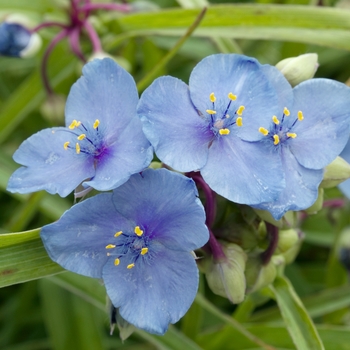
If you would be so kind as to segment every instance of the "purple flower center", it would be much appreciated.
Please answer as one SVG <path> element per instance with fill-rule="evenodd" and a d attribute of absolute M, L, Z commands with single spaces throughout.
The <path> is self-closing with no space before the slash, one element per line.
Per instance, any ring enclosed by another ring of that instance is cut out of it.
<path fill-rule="evenodd" d="M 259 127 L 259 132 L 263 134 L 267 139 L 272 141 L 275 146 L 279 146 L 289 140 L 297 137 L 297 134 L 292 130 L 298 121 L 302 121 L 304 118 L 302 111 L 298 111 L 297 118 L 294 119 L 290 117 L 290 112 L 285 106 L 281 120 L 279 120 L 276 115 L 272 117 L 272 126 L 269 130 L 263 127 Z"/>
<path fill-rule="evenodd" d="M 82 153 L 93 156 L 97 158 L 101 155 L 106 148 L 106 146 L 103 141 L 103 137 L 99 131 L 99 126 L 100 122 L 97 118 L 92 126 L 92 127 L 88 125 L 86 126 L 79 121 L 74 120 L 68 127 L 67 133 L 68 132 L 76 136 L 76 141 L 73 145 L 71 141 L 65 142 L 63 146 L 65 150 L 74 150 L 78 154 Z"/>
<path fill-rule="evenodd" d="M 124 258 L 127 269 L 133 268 L 137 263 L 149 261 L 152 257 L 152 253 L 153 252 L 149 251 L 150 245 L 150 240 L 147 234 L 144 234 L 144 231 L 137 225 L 132 233 L 128 232 L 119 231 L 114 234 L 114 238 L 113 243 L 109 244 L 105 247 L 108 251 L 106 256 L 110 256 L 114 257 L 114 265 L 117 267 Z"/>
<path fill-rule="evenodd" d="M 233 102 L 237 100 L 237 96 L 230 92 L 228 95 L 228 101 L 226 100 L 217 101 L 217 99 L 214 93 L 211 93 L 209 97 L 211 104 L 210 109 L 206 109 L 206 120 L 208 121 L 210 130 L 214 133 L 215 136 L 220 135 L 228 135 L 231 131 L 234 126 L 241 127 L 243 124 L 243 120 L 242 115 L 245 108 L 242 104 L 238 108 Z"/>

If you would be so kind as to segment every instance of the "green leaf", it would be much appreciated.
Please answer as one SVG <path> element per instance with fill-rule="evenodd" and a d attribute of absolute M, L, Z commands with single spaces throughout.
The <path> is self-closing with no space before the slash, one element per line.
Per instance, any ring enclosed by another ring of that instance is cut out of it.
<path fill-rule="evenodd" d="M 239 39 L 254 39 L 277 40 L 309 43 L 343 49 L 350 50 L 350 23 L 348 19 L 350 15 L 350 11 L 346 9 L 306 6 L 293 6 L 252 4 L 246 5 L 236 4 L 234 5 L 216 5 L 208 8 L 207 13 L 200 26 L 192 35 L 206 37 L 225 37 Z M 154 12 L 133 14 L 112 20 L 117 22 L 124 31 L 124 36 L 174 35 L 181 36 L 194 20 L 199 10 L 191 9 L 173 9 Z M 115 42 L 119 42 L 120 38 L 116 35 Z"/>
<path fill-rule="evenodd" d="M 47 254 L 39 235 L 40 229 L 30 231 L 17 233 L 3 234 L 0 235 L 0 287 L 2 287 L 35 279 L 55 274 L 64 271 L 61 267 L 52 261 Z"/>
<path fill-rule="evenodd" d="M 294 291 L 293 287 L 287 279 L 282 277 L 277 277 L 270 289 L 274 294 L 282 316 L 290 335 L 295 345 L 298 350 L 316 350 L 318 349 L 323 350 L 324 347 L 313 322 L 295 291 Z"/>

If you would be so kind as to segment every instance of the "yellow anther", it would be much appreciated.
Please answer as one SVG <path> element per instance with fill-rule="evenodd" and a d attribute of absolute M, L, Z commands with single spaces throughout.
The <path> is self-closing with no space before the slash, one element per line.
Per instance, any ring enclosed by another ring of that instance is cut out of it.
<path fill-rule="evenodd" d="M 77 142 L 76 144 L 76 153 L 79 154 L 80 152 L 80 146 Z"/>
<path fill-rule="evenodd" d="M 213 93 L 211 93 L 209 97 L 211 102 L 213 102 L 213 104 L 216 100 L 215 94 Z"/>
<path fill-rule="evenodd" d="M 112 249 L 116 247 L 116 245 L 110 244 L 109 244 L 104 248 L 108 249 Z"/>
<path fill-rule="evenodd" d="M 236 94 L 235 96 L 231 91 L 228 95 L 228 98 L 233 101 L 235 101 L 237 98 Z"/>
<path fill-rule="evenodd" d="M 265 136 L 267 136 L 269 132 L 268 130 L 262 127 L 261 127 L 257 130 Z"/>
<path fill-rule="evenodd" d="M 82 140 L 86 138 L 86 134 L 82 134 L 78 136 L 77 139 L 81 141 Z"/>
<path fill-rule="evenodd" d="M 64 149 L 67 150 L 70 143 L 69 141 L 68 141 L 64 143 Z"/>
<path fill-rule="evenodd" d="M 278 116 L 273 116 L 272 119 L 275 124 L 278 125 L 280 124 L 280 122 L 277 117 Z"/>
<path fill-rule="evenodd" d="M 216 111 L 212 110 L 208 110 L 210 109 L 206 110 L 207 113 L 211 115 L 216 114 Z"/>
<path fill-rule="evenodd" d="M 230 132 L 230 130 L 226 128 L 222 129 L 220 129 L 219 132 L 220 135 L 228 135 Z"/>
<path fill-rule="evenodd" d="M 237 117 L 236 121 L 236 125 L 239 127 L 241 127 L 243 125 L 243 121 L 242 117 Z"/>
<path fill-rule="evenodd" d="M 77 125 L 77 121 L 75 120 L 74 119 L 70 125 L 69 124 L 69 129 L 74 129 Z"/>
<path fill-rule="evenodd" d="M 96 119 L 93 125 L 93 128 L 96 129 L 97 129 L 100 123 L 101 122 L 97 119 Z"/>
<path fill-rule="evenodd" d="M 117 266 L 120 264 L 120 259 L 116 258 L 114 262 L 114 265 Z"/>
<path fill-rule="evenodd" d="M 283 111 L 283 112 L 285 116 L 289 116 L 290 115 L 290 111 L 285 107 Z"/>
<path fill-rule="evenodd" d="M 127 264 L 127 269 L 130 269 L 134 267 L 135 265 L 136 264 L 132 263 L 128 265 Z"/>
<path fill-rule="evenodd" d="M 118 236 L 122 235 L 123 232 L 121 231 L 119 231 L 115 233 L 114 236 L 115 237 L 120 237 Z"/>
<path fill-rule="evenodd" d="M 293 138 L 293 139 L 297 137 L 297 134 L 295 133 L 287 133 L 287 135 L 286 133 L 287 137 L 292 138 Z"/>
<path fill-rule="evenodd" d="M 238 109 L 236 113 L 240 116 L 241 116 L 243 112 L 245 109 L 245 108 L 242 104 Z"/>
<path fill-rule="evenodd" d="M 305 118 L 304 117 L 302 111 L 298 111 L 298 120 L 301 121 Z"/>
<path fill-rule="evenodd" d="M 279 136 L 275 134 L 274 136 L 273 134 L 274 141 L 274 145 L 278 145 L 280 141 Z"/>
<path fill-rule="evenodd" d="M 149 248 L 145 247 L 141 249 L 141 255 L 145 255 L 148 251 L 148 249 Z"/>
<path fill-rule="evenodd" d="M 141 236 L 142 236 L 143 232 L 143 230 L 141 230 L 139 226 L 136 226 L 134 231 L 136 235 Z"/>
<path fill-rule="evenodd" d="M 76 127 L 78 127 L 82 124 L 81 123 L 80 121 L 76 121 Z"/>

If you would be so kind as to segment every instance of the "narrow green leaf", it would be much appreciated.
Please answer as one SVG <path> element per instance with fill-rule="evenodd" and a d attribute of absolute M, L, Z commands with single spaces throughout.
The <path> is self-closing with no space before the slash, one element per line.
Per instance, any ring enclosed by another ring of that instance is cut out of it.
<path fill-rule="evenodd" d="M 270 289 L 274 294 L 282 316 L 291 337 L 295 345 L 298 350 L 316 350 L 318 349 L 323 350 L 324 347 L 313 322 L 295 291 L 294 291 L 293 287 L 287 279 L 282 277 L 277 277 Z"/>
<path fill-rule="evenodd" d="M 0 287 L 24 282 L 58 273 L 64 270 L 49 258 L 43 245 L 39 235 L 40 229 L 30 231 L 17 233 L 5 234 L 0 234 Z"/>
<path fill-rule="evenodd" d="M 225 37 L 239 39 L 257 39 L 291 41 L 308 43 L 350 50 L 350 24 L 349 20 L 350 11 L 346 9 L 306 6 L 267 5 L 257 4 L 235 4 L 233 5 L 217 5 L 209 7 L 206 15 L 200 26 L 192 35 L 198 36 L 213 37 Z M 173 9 L 148 13 L 133 14 L 116 19 L 121 28 L 125 31 L 124 36 L 170 35 L 181 36 L 189 25 L 194 21 L 197 9 Z M 120 40 L 117 35 L 116 42 Z"/>

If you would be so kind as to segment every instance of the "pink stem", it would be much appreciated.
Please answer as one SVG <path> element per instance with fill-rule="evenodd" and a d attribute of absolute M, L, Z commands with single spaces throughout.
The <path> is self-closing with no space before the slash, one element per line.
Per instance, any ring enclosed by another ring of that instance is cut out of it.
<path fill-rule="evenodd" d="M 46 22 L 42 23 L 32 29 L 31 32 L 36 32 L 43 28 L 54 26 L 55 26 L 59 27 L 63 29 L 67 29 L 68 27 L 68 26 L 59 22 Z"/>
<path fill-rule="evenodd" d="M 335 208 L 344 207 L 346 201 L 343 199 L 339 198 L 337 199 L 333 199 L 327 200 L 323 202 L 323 207 L 328 207 Z"/>
<path fill-rule="evenodd" d="M 69 37 L 70 46 L 74 54 L 85 63 L 86 61 L 86 60 L 81 50 L 80 45 L 79 39 L 80 33 L 80 28 L 75 28 L 70 32 Z"/>
<path fill-rule="evenodd" d="M 269 245 L 267 248 L 261 255 L 262 265 L 266 265 L 270 262 L 271 258 L 275 251 L 277 247 L 278 243 L 278 235 L 279 231 L 277 227 L 269 223 L 266 223 L 266 226 L 269 238 Z"/>
<path fill-rule="evenodd" d="M 102 50 L 102 48 L 100 40 L 95 30 L 91 24 L 86 20 L 83 25 L 89 37 L 93 47 L 93 51 L 94 53 L 103 51 Z"/>
<path fill-rule="evenodd" d="M 88 3 L 90 4 L 86 4 L 80 7 L 80 10 L 85 11 L 90 11 L 97 10 L 101 9 L 108 10 L 123 12 L 129 12 L 132 10 L 132 6 L 128 5 L 129 4 L 124 4 L 104 3 L 106 4 L 100 3 L 102 4 L 96 3 L 92 4 Z"/>
<path fill-rule="evenodd" d="M 41 65 L 41 73 L 44 85 L 46 91 L 49 95 L 53 94 L 53 91 L 50 85 L 47 74 L 47 64 L 49 56 L 54 48 L 59 42 L 60 41 L 68 35 L 68 30 L 64 29 L 55 36 L 48 46 L 43 56 L 42 62 Z"/>

